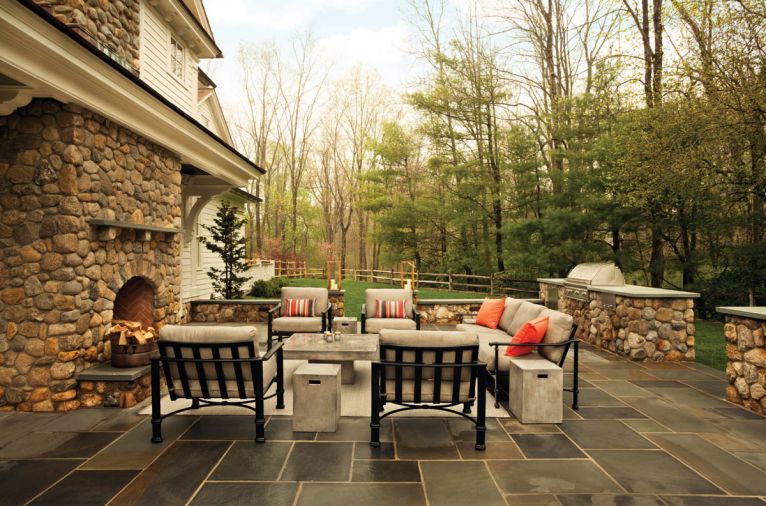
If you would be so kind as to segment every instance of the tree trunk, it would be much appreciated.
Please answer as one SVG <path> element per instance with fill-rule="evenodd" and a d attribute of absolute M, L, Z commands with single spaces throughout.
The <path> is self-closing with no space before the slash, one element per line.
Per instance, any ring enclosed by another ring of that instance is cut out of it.
<path fill-rule="evenodd" d="M 651 254 L 649 263 L 649 267 L 651 279 L 651 286 L 659 288 L 663 286 L 664 276 L 665 260 L 664 255 L 662 233 L 660 226 L 657 224 L 653 224 L 651 230 Z"/>

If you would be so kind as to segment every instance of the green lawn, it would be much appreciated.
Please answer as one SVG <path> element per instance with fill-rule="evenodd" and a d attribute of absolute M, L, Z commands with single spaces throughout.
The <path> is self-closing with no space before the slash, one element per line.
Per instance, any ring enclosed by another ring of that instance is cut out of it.
<path fill-rule="evenodd" d="M 342 287 L 345 291 L 345 315 L 359 317 L 362 305 L 364 302 L 364 293 L 367 288 L 393 288 L 394 286 L 387 284 L 349 280 L 343 280 Z M 426 288 L 419 288 L 417 296 L 421 299 L 446 298 L 474 298 L 481 299 L 485 297 L 484 294 L 473 292 L 462 292 L 450 291 Z M 326 279 L 317 279 L 297 278 L 287 280 L 289 285 L 294 286 L 305 286 L 322 287 L 326 286 Z"/>
<path fill-rule="evenodd" d="M 727 362 L 725 343 L 723 332 L 723 324 L 720 322 L 705 320 L 698 320 L 695 322 L 696 330 L 695 342 L 696 354 L 696 361 L 720 370 L 725 371 Z"/>

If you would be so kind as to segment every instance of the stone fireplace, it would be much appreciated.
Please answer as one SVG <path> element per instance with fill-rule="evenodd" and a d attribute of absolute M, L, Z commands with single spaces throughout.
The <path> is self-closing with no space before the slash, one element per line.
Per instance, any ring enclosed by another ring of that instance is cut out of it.
<path fill-rule="evenodd" d="M 78 106 L 62 104 L 50 99 L 37 99 L 8 116 L 0 116 L 0 411 L 60 411 L 104 405 L 130 405 L 133 385 L 124 385 L 115 392 L 82 378 L 85 371 L 109 362 L 111 349 L 106 333 L 114 318 L 125 318 L 155 325 L 178 322 L 180 306 L 180 274 L 181 162 L 175 155 L 111 121 Z"/>

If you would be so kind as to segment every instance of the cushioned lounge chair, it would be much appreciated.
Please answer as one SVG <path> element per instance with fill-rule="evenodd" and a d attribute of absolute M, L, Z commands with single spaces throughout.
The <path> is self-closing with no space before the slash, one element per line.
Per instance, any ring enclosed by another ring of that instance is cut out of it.
<path fill-rule="evenodd" d="M 324 288 L 302 287 L 285 287 L 281 289 L 280 303 L 268 312 L 268 341 L 270 347 L 274 336 L 281 342 L 284 337 L 288 337 L 295 333 L 320 333 L 332 328 L 332 308 L 329 302 L 328 290 Z M 285 299 L 307 299 L 316 301 L 313 314 L 306 317 L 294 317 L 284 316 Z"/>
<path fill-rule="evenodd" d="M 381 329 L 420 330 L 420 318 L 417 312 L 416 304 L 413 301 L 413 294 L 411 290 L 403 289 L 367 289 L 365 292 L 365 302 L 362 307 L 361 314 L 361 333 L 378 333 Z M 376 318 L 376 300 L 387 301 L 394 301 L 405 300 L 405 311 L 404 318 Z"/>
<path fill-rule="evenodd" d="M 151 360 L 152 402 L 152 442 L 157 443 L 162 441 L 161 427 L 163 419 L 184 411 L 212 405 L 235 405 L 255 411 L 255 442 L 265 442 L 264 428 L 265 424 L 264 400 L 276 396 L 278 409 L 284 408 L 283 368 L 282 343 L 275 343 L 263 356 L 259 352 L 256 327 L 249 326 L 204 325 L 166 325 L 160 330 L 159 347 L 160 356 Z M 191 406 L 165 414 L 161 414 L 161 376 L 164 376 L 171 400 L 188 399 L 192 401 Z M 266 393 L 275 384 L 275 393 Z"/>

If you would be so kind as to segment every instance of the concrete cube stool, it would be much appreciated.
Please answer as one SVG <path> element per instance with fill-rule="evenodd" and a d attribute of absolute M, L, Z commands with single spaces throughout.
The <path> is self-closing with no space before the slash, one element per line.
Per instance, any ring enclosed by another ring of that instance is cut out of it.
<path fill-rule="evenodd" d="M 293 413 L 292 426 L 294 432 L 336 432 L 341 410 L 341 366 L 336 364 L 306 363 L 298 367 L 294 372 L 292 377 L 293 395 Z"/>
<path fill-rule="evenodd" d="M 357 317 L 333 317 L 332 328 L 333 332 L 338 331 L 342 334 L 354 334 L 358 333 L 357 326 Z"/>
<path fill-rule="evenodd" d="M 563 370 L 555 364 L 544 358 L 533 355 L 511 358 L 509 376 L 509 407 L 516 418 L 522 423 L 561 423 L 563 414 Z"/>

